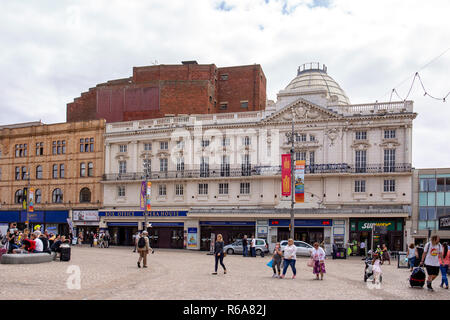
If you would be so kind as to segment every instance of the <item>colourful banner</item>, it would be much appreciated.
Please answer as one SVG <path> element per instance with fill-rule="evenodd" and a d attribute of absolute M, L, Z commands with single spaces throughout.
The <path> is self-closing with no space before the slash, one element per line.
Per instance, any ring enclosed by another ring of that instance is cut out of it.
<path fill-rule="evenodd" d="M 143 180 L 141 184 L 140 195 L 140 208 L 141 210 L 145 210 L 145 206 L 146 188 L 146 182 L 144 181 Z"/>
<path fill-rule="evenodd" d="M 151 210 L 150 200 L 151 196 L 151 182 L 147 182 L 147 188 L 146 192 L 147 198 L 147 206 L 146 210 L 149 211 Z"/>
<path fill-rule="evenodd" d="M 29 195 L 29 212 L 34 212 L 34 188 L 30 188 Z"/>
<path fill-rule="evenodd" d="M 291 155 L 289 154 L 283 154 L 282 157 L 282 196 L 287 196 L 291 195 L 291 184 L 292 186 L 291 179 Z"/>
<path fill-rule="evenodd" d="M 305 160 L 297 160 L 295 163 L 295 202 L 298 203 L 303 203 L 304 201 L 304 184 L 305 164 Z"/>

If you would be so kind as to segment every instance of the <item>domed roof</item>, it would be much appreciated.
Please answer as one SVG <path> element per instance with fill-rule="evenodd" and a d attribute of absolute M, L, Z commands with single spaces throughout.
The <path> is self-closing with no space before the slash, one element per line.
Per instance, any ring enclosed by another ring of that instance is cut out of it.
<path fill-rule="evenodd" d="M 304 94 L 310 93 L 316 91 L 322 91 L 324 90 L 328 92 L 329 97 L 332 101 L 335 100 L 336 104 L 343 105 L 351 104 L 345 93 L 335 80 L 327 74 L 327 68 L 324 64 L 322 67 L 317 63 L 307 63 L 299 67 L 297 76 L 293 79 L 285 89 L 287 91 L 293 91 L 297 93 Z"/>

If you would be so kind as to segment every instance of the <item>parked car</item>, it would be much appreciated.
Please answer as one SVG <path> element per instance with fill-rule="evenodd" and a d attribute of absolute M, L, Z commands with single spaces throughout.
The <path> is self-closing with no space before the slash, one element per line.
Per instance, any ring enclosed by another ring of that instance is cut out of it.
<path fill-rule="evenodd" d="M 297 248 L 296 255 L 301 256 L 310 256 L 313 248 L 314 247 L 305 242 L 301 241 L 294 241 L 294 244 Z M 280 242 L 281 251 L 284 252 L 284 248 L 287 246 L 288 242 L 287 240 L 284 240 Z"/>
<path fill-rule="evenodd" d="M 237 240 L 233 243 L 229 244 L 224 247 L 224 251 L 228 254 L 243 254 L 243 250 L 242 239 L 238 239 L 240 240 Z M 269 252 L 268 247 L 268 246 L 265 239 L 255 239 L 256 241 L 256 248 L 255 246 L 256 255 L 260 255 L 263 253 L 265 254 Z M 248 243 L 248 253 L 250 256 L 250 247 L 251 239 L 247 239 Z"/>

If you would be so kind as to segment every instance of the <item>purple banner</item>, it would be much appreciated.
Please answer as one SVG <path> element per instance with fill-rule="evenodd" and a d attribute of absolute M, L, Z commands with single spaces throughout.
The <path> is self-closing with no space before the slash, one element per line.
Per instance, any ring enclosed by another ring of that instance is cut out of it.
<path fill-rule="evenodd" d="M 141 210 L 145 210 L 145 205 L 146 205 L 145 201 L 146 197 L 146 182 L 144 181 L 143 180 L 141 184 L 140 197 L 140 208 Z"/>

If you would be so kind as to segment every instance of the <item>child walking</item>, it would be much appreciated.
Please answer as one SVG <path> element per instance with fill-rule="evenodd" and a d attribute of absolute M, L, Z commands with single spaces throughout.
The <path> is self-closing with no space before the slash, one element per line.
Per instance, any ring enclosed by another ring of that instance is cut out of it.
<path fill-rule="evenodd" d="M 275 247 L 272 258 L 273 262 L 272 263 L 273 274 L 272 278 L 280 278 L 281 268 L 281 263 L 283 254 L 281 250 L 280 243 L 278 242 Z"/>
<path fill-rule="evenodd" d="M 381 266 L 383 263 L 382 258 L 381 260 L 381 255 L 375 253 L 373 259 L 372 263 L 373 269 L 372 267 L 373 274 L 374 280 L 373 278 L 373 283 L 378 284 L 380 283 L 380 277 L 382 273 Z"/>

